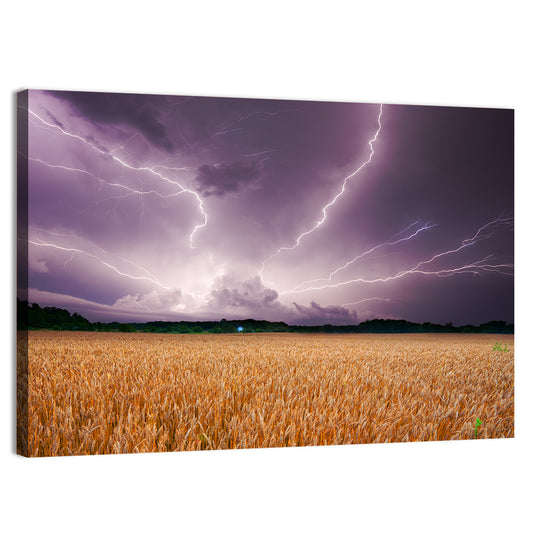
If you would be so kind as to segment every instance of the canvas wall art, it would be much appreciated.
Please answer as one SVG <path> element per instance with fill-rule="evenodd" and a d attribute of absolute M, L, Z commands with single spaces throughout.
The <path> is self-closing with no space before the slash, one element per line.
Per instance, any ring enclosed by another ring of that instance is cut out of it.
<path fill-rule="evenodd" d="M 29 90 L 17 94 L 17 257 L 17 452 L 26 456 L 52 456 L 509 438 L 514 433 L 514 110 L 508 109 L 93 92 Z"/>

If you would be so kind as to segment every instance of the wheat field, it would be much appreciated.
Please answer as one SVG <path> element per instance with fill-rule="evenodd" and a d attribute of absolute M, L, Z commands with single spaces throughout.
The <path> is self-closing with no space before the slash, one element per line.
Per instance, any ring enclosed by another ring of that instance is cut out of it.
<path fill-rule="evenodd" d="M 514 352 L 512 336 L 452 334 L 361 335 L 357 334 L 257 334 L 195 335 L 33 331 L 28 334 L 28 402 L 27 455 L 44 456 L 344 444 L 514 437 Z M 492 351 L 496 340 L 508 345 L 509 351 Z"/>

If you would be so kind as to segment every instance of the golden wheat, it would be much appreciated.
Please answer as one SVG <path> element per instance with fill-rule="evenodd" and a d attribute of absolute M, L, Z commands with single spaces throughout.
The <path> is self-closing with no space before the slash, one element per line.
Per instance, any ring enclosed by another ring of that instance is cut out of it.
<path fill-rule="evenodd" d="M 491 351 L 500 335 L 332 335 L 284 334 L 176 335 L 101 333 L 29 332 L 28 368 L 29 372 L 28 455 L 39 456 L 366 443 L 460 439 L 474 439 L 476 418 L 482 420 L 476 438 L 513 437 L 514 420 L 514 392 L 513 337 L 503 340 L 510 346 L 509 352 Z"/>

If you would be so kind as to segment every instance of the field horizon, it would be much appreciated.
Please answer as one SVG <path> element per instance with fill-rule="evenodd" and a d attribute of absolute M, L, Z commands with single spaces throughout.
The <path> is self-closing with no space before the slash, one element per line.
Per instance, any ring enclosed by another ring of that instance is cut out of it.
<path fill-rule="evenodd" d="M 71 314 L 69 310 L 55 307 L 41 307 L 38 303 L 17 300 L 17 326 L 19 331 L 44 329 L 72 331 L 105 331 L 171 333 L 234 333 L 238 332 L 251 333 L 282 332 L 317 333 L 467 333 L 514 334 L 514 325 L 501 320 L 493 320 L 477 325 L 465 324 L 457 326 L 450 322 L 443 324 L 436 324 L 429 322 L 419 323 L 396 318 L 376 318 L 349 324 L 320 324 L 316 325 L 288 324 L 280 320 L 263 320 L 241 317 L 223 318 L 219 320 L 154 320 L 142 322 L 121 320 L 110 322 L 92 322 L 77 313 Z"/>

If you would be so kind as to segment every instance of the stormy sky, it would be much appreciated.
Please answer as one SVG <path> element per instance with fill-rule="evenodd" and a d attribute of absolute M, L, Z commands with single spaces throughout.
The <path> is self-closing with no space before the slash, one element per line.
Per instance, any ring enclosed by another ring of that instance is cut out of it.
<path fill-rule="evenodd" d="M 514 321 L 514 224 L 513 201 L 514 119 L 513 110 L 325 102 L 74 92 L 29 91 L 29 145 L 29 301 L 73 310 L 92 320 L 123 321 L 253 318 L 284 321 L 291 324 L 350 324 L 373 318 L 395 318 L 420 322 L 478 324 L 491 320 Z"/>

